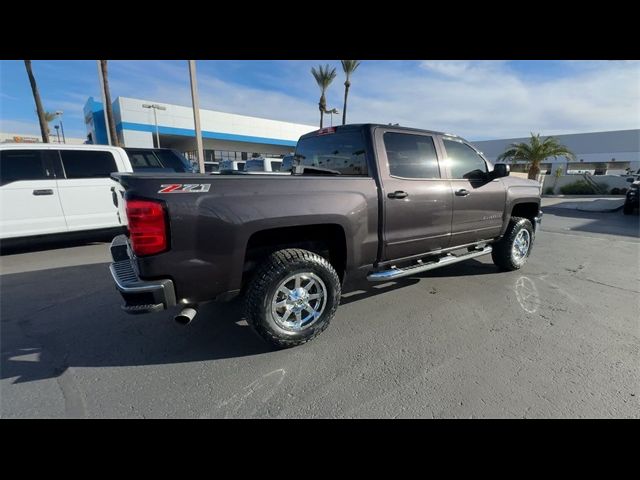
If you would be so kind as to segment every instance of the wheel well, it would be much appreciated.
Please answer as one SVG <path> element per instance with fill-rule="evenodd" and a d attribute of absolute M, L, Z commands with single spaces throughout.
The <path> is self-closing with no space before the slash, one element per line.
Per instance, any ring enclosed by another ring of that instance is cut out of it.
<path fill-rule="evenodd" d="M 260 263 L 269 255 L 275 251 L 287 248 L 300 248 L 314 252 L 327 259 L 335 269 L 342 282 L 346 266 L 346 240 L 343 228 L 336 224 L 319 224 L 277 228 L 256 232 L 250 237 L 246 247 L 243 274 L 243 285 L 245 285 L 251 274 Z"/>
<path fill-rule="evenodd" d="M 533 203 L 524 203 L 516 204 L 513 208 L 511 213 L 511 217 L 520 217 L 529 219 L 533 225 L 535 217 L 538 215 L 539 209 L 539 204 L 531 202 Z"/>

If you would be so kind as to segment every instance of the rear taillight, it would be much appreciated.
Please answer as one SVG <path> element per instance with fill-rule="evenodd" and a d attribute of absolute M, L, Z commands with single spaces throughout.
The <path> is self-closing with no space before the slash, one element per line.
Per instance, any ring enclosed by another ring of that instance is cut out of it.
<path fill-rule="evenodd" d="M 140 200 L 131 200 L 126 202 L 126 211 L 131 242 L 131 246 L 135 254 L 139 256 L 157 254 L 167 249 L 167 235 L 164 210 L 162 204 L 157 202 Z"/>

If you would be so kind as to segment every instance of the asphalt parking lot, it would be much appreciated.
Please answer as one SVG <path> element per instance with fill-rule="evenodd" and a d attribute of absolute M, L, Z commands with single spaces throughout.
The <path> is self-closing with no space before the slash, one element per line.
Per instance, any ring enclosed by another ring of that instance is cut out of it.
<path fill-rule="evenodd" d="M 1 256 L 1 350 L 0 411 L 2 418 L 27 417 L 227 418 L 352 417 L 383 418 L 556 417 L 640 417 L 640 228 L 638 216 L 548 208 L 529 263 L 521 271 L 501 273 L 486 256 L 393 283 L 347 292 L 330 328 L 313 342 L 290 350 L 273 351 L 242 320 L 240 302 L 203 306 L 197 318 L 186 328 L 173 322 L 171 311 L 135 317 L 123 314 L 107 268 L 108 243 L 60 245 Z"/>

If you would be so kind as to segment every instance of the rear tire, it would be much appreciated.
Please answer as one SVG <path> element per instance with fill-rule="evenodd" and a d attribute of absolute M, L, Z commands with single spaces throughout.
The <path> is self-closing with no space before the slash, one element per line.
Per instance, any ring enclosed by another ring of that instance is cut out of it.
<path fill-rule="evenodd" d="M 327 328 L 335 313 L 340 301 L 341 289 L 340 280 L 334 268 L 326 259 L 310 251 L 299 249 L 284 249 L 272 253 L 258 268 L 248 287 L 245 306 L 246 319 L 249 324 L 263 339 L 279 348 L 287 348 L 303 344 L 316 337 Z"/>
<path fill-rule="evenodd" d="M 493 245 L 492 258 L 494 264 L 503 270 L 508 271 L 518 270 L 525 264 L 530 254 L 533 245 L 534 237 L 534 230 L 531 221 L 525 218 L 517 217 L 512 217 L 505 233 L 504 237 Z"/>

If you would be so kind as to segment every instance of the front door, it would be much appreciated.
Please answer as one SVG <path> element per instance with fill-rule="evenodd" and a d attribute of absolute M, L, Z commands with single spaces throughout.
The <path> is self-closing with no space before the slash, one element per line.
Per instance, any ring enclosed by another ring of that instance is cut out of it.
<path fill-rule="evenodd" d="M 67 227 L 61 205 L 52 163 L 49 157 L 52 151 L 37 149 L 0 150 L 0 238 L 8 238 L 67 232 Z"/>
<path fill-rule="evenodd" d="M 506 199 L 506 190 L 501 180 L 488 177 L 488 168 L 487 163 L 477 151 L 459 139 L 443 137 L 442 139 L 447 157 L 446 164 L 453 191 L 453 211 L 451 231 L 451 247 L 494 238 L 499 235 L 503 224 L 503 216 Z"/>
<path fill-rule="evenodd" d="M 410 257 L 447 247 L 449 243 L 452 209 L 452 193 L 449 181 L 442 177 L 438 159 L 437 144 L 434 136 L 426 133 L 410 133 L 388 129 L 376 129 L 375 138 L 383 193 L 384 211 L 384 236 L 383 261 L 389 261 Z"/>

